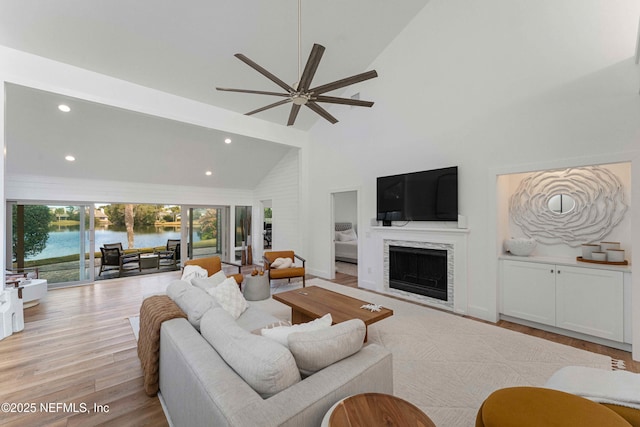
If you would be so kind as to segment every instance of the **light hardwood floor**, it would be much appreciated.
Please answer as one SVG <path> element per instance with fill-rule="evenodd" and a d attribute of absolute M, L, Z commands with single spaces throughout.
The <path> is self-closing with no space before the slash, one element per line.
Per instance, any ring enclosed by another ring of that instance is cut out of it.
<path fill-rule="evenodd" d="M 101 281 L 93 285 L 51 290 L 42 304 L 25 310 L 25 330 L 0 341 L 0 401 L 16 404 L 36 404 L 36 412 L 0 413 L 0 425 L 5 426 L 162 426 L 167 425 L 158 397 L 147 397 L 142 388 L 142 373 L 136 350 L 136 342 L 127 317 L 137 316 L 144 296 L 164 290 L 170 281 L 180 276 L 179 271 L 152 275 Z M 502 323 L 498 326 L 506 327 L 625 360 L 628 369 L 640 373 L 640 364 L 632 362 L 629 354 L 588 343 L 538 331 L 523 329 L 517 325 Z M 348 286 L 357 286 L 357 278 L 337 273 L 335 282 Z M 108 409 L 109 412 L 93 413 L 94 403 Z M 40 404 L 48 404 L 49 412 L 41 410 Z M 55 404 L 67 404 L 65 408 Z"/>

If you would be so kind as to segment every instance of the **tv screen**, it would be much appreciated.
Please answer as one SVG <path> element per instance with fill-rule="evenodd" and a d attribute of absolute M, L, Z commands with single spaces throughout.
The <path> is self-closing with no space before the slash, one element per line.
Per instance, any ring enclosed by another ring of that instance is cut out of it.
<path fill-rule="evenodd" d="M 388 221 L 456 221 L 458 214 L 457 167 L 450 167 L 441 169 L 431 170 L 377 178 L 377 220 Z"/>

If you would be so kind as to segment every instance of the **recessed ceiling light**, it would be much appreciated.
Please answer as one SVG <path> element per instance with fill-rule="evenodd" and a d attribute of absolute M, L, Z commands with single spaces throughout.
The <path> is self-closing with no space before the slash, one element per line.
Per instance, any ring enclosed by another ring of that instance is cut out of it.
<path fill-rule="evenodd" d="M 58 107 L 59 110 L 63 112 L 70 112 L 70 110 L 71 110 L 69 106 L 64 104 L 60 104 Z"/>
<path fill-rule="evenodd" d="M 76 160 L 74 156 L 70 155 L 64 156 L 66 157 L 64 158 L 68 161 L 72 162 Z"/>
<path fill-rule="evenodd" d="M 212 172 L 211 171 L 207 171 L 204 173 L 208 176 L 212 175 Z"/>
<path fill-rule="evenodd" d="M 229 144 L 233 141 L 229 138 L 227 138 L 223 141 L 227 144 Z"/>

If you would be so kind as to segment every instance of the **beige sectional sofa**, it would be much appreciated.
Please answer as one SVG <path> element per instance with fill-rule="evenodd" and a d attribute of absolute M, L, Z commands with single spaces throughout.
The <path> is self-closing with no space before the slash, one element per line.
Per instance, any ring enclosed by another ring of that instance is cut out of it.
<path fill-rule="evenodd" d="M 319 426 L 327 410 L 339 400 L 354 394 L 368 392 L 393 393 L 392 359 L 389 350 L 375 344 L 356 345 L 356 341 L 364 336 L 364 324 L 357 319 L 317 331 L 292 333 L 288 339 L 289 348 L 269 338 L 259 335 L 255 331 L 279 320 L 251 304 L 236 320 L 205 291 L 186 282 L 176 281 L 169 286 L 166 293 L 188 314 L 188 319 L 175 319 L 164 322 L 161 327 L 159 380 L 161 395 L 173 426 Z"/>

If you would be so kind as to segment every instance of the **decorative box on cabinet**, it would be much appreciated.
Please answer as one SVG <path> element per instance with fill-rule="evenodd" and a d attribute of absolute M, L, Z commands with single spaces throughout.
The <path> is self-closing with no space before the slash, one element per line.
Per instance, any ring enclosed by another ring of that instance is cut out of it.
<path fill-rule="evenodd" d="M 502 260 L 502 313 L 509 316 L 619 342 L 623 342 L 624 328 L 623 308 L 624 304 L 623 272 L 619 271 L 526 261 Z"/>

